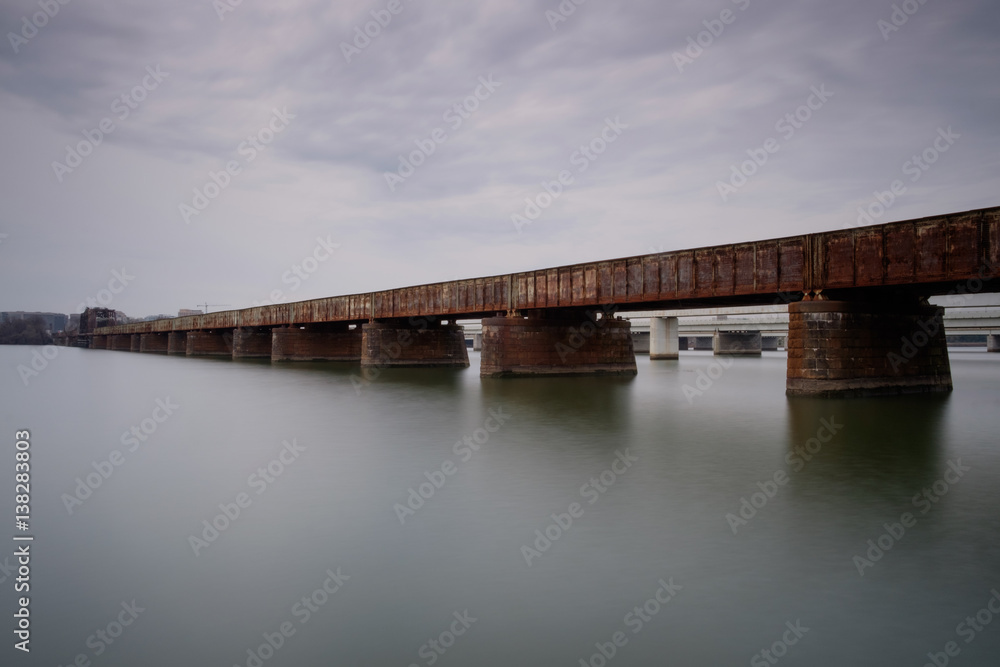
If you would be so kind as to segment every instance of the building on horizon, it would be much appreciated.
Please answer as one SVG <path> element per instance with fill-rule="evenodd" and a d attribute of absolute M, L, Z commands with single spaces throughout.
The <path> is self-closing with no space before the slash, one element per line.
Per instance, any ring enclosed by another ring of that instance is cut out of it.
<path fill-rule="evenodd" d="M 203 314 L 203 311 L 199 309 L 180 309 L 178 312 L 177 317 L 181 317 L 201 315 Z"/>

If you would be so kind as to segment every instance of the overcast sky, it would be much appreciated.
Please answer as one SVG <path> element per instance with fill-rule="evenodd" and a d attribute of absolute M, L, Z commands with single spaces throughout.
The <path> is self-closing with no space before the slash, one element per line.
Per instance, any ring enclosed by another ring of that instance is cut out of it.
<path fill-rule="evenodd" d="M 587 0 L 534 2 L 403 0 L 253 2 L 244 0 L 150 2 L 58 1 L 40 0 L 5 0 L 0 7 L 0 202 L 0 310 L 75 311 L 85 300 L 101 298 L 132 316 L 174 312 L 206 302 L 237 308 L 271 300 L 290 301 L 662 251 L 849 227 L 896 179 L 898 195 L 874 223 L 1000 205 L 1000 6 L 993 0 L 911 0 L 894 13 L 893 2 L 738 0 L 688 2 Z M 926 152 L 933 165 L 911 162 Z"/>

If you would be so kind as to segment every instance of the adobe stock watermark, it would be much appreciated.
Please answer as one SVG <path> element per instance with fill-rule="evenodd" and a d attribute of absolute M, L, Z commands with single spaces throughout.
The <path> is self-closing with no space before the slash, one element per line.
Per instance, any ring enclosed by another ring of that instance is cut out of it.
<path fill-rule="evenodd" d="M 322 584 L 309 594 L 303 596 L 290 606 L 289 617 L 296 619 L 300 626 L 305 624 L 328 603 L 350 577 L 342 572 L 338 566 L 335 570 L 327 569 Z M 260 667 L 274 656 L 296 634 L 297 629 L 291 619 L 286 619 L 280 623 L 274 631 L 266 631 L 261 634 L 264 641 L 255 647 L 250 647 L 246 651 L 245 667 Z M 238 663 L 233 667 L 241 667 Z"/>
<path fill-rule="evenodd" d="M 455 643 L 458 638 L 465 634 L 478 619 L 471 616 L 469 610 L 465 609 L 462 613 L 453 612 L 454 619 L 446 630 L 442 631 L 436 638 L 431 638 L 418 649 L 418 656 L 425 660 L 427 665 L 434 665 Z M 410 663 L 409 667 L 420 667 L 419 663 Z"/>
<path fill-rule="evenodd" d="M 925 149 L 904 162 L 901 168 L 904 176 L 909 176 L 909 183 L 915 183 L 954 145 L 961 135 L 953 131 L 951 125 L 946 128 L 937 127 L 937 135 Z M 855 226 L 873 225 L 892 207 L 897 199 L 907 193 L 907 186 L 902 179 L 894 179 L 886 190 L 873 192 L 873 201 L 857 208 L 858 216 Z"/>
<path fill-rule="evenodd" d="M 395 192 L 397 187 L 401 185 L 416 172 L 419 167 L 426 163 L 427 159 L 436 152 L 439 145 L 447 141 L 449 137 L 447 130 L 441 127 L 436 127 L 424 138 L 415 139 L 413 143 L 417 147 L 406 155 L 400 154 L 398 167 L 395 172 L 384 171 L 384 177 L 390 192 Z M 492 79 L 494 75 L 490 74 L 486 77 L 478 76 L 478 84 L 471 93 L 460 101 L 453 104 L 442 114 L 442 118 L 455 133 L 480 107 L 481 103 L 489 99 L 503 83 Z"/>
<path fill-rule="evenodd" d="M 459 463 L 447 458 L 440 466 L 433 470 L 424 472 L 425 481 L 417 485 L 415 489 L 410 486 L 405 504 L 397 502 L 393 505 L 393 509 L 402 526 L 407 518 L 413 516 L 444 487 L 450 477 L 454 476 L 460 469 L 460 465 L 468 462 L 472 456 L 488 443 L 492 434 L 497 432 L 512 416 L 504 413 L 501 405 L 494 409 L 490 409 L 483 425 L 454 443 L 452 450 L 455 456 L 459 457 Z"/>
<path fill-rule="evenodd" d="M 93 129 L 85 129 L 81 132 L 84 138 L 74 145 L 66 144 L 64 162 L 53 161 L 51 165 L 58 182 L 62 183 L 66 176 L 82 165 L 84 159 L 93 154 L 99 145 L 119 127 L 116 123 L 124 122 L 131 114 L 170 74 L 161 70 L 159 65 L 154 66 L 148 65 L 144 70 L 148 73 L 134 86 L 114 99 L 110 105 L 110 110 L 116 116 L 102 118 Z"/>
<path fill-rule="evenodd" d="M 242 4 L 243 0 L 213 0 L 212 4 L 221 23 L 225 21 L 226 14 L 233 12 Z"/>
<path fill-rule="evenodd" d="M 544 528 L 534 530 L 535 539 L 531 546 L 522 544 L 520 551 L 528 566 L 532 566 L 532 560 L 539 558 L 550 549 L 557 540 L 573 526 L 575 520 L 579 520 L 584 514 L 584 506 L 578 502 L 571 502 L 565 512 L 550 515 L 553 521 Z M 580 495 L 587 500 L 587 505 L 592 505 L 618 481 L 639 459 L 629 453 L 629 448 L 615 451 L 616 456 L 609 467 L 582 485 L 579 490 Z"/>
<path fill-rule="evenodd" d="M 145 607 L 138 607 L 136 599 L 129 602 L 120 602 L 121 609 L 113 619 L 89 635 L 85 642 L 86 647 L 91 650 L 92 658 L 97 658 L 104 654 L 124 633 L 127 628 L 133 625 L 141 613 L 145 611 Z M 66 664 L 78 667 L 89 667 L 91 660 L 87 653 L 80 652 L 71 660 Z"/>
<path fill-rule="evenodd" d="M 16 369 L 23 385 L 28 387 L 32 379 L 38 376 L 47 369 L 51 361 L 57 358 L 59 354 L 59 347 L 54 345 L 46 345 L 39 348 L 32 348 L 31 358 L 27 365 L 23 364 L 19 364 Z"/>
<path fill-rule="evenodd" d="M 973 615 L 968 616 L 955 627 L 955 634 L 964 639 L 965 645 L 969 644 L 990 625 L 995 615 L 1000 615 L 1000 591 L 994 588 L 989 591 L 990 596 L 985 605 Z M 946 643 L 940 652 L 927 652 L 928 661 L 922 667 L 945 667 L 950 664 L 952 658 L 957 657 L 961 652 L 961 648 L 957 641 L 951 640 Z"/>
<path fill-rule="evenodd" d="M 880 19 L 876 22 L 876 26 L 882 35 L 884 41 L 888 41 L 890 37 L 893 33 L 898 31 L 908 22 L 911 17 L 917 13 L 922 6 L 926 4 L 927 0 L 904 0 L 901 3 L 892 5 L 892 11 L 888 20 Z"/>
<path fill-rule="evenodd" d="M 570 327 L 565 342 L 559 341 L 555 343 L 555 349 L 562 363 L 584 346 L 614 315 L 617 310 L 617 304 L 603 305 L 601 310 L 586 311 L 587 320 L 578 327 Z"/>
<path fill-rule="evenodd" d="M 533 197 L 525 197 L 525 208 L 520 212 L 511 213 L 511 221 L 519 236 L 523 227 L 531 224 L 541 216 L 542 212 L 550 207 L 566 188 L 575 182 L 575 175 L 569 169 L 560 171 L 554 180 L 541 182 L 542 190 Z M 569 157 L 570 164 L 575 167 L 578 174 L 584 173 L 621 135 L 630 126 L 620 121 L 620 115 L 613 119 L 606 117 L 604 126 L 598 134 L 588 142 L 579 146 Z"/>
<path fill-rule="evenodd" d="M 896 523 L 884 523 L 885 532 L 873 539 L 866 541 L 867 548 L 863 556 L 855 555 L 852 560 L 860 576 L 864 576 L 866 568 L 872 567 L 884 557 L 905 535 L 906 531 L 917 524 L 917 516 L 910 512 L 903 512 Z M 911 504 L 920 511 L 920 515 L 925 515 L 958 483 L 971 468 L 962 464 L 960 458 L 948 462 L 948 467 L 941 478 L 934 482 L 930 487 L 926 487 L 912 497 Z"/>
<path fill-rule="evenodd" d="M 395 16 L 399 15 L 406 6 L 401 0 L 389 0 L 384 9 L 370 10 L 370 14 L 373 19 L 354 27 L 354 36 L 351 42 L 341 41 L 340 48 L 347 63 L 351 62 L 352 58 L 360 54 L 371 45 L 372 41 L 380 36 L 383 30 L 389 26 Z"/>
<path fill-rule="evenodd" d="M 555 32 L 559 24 L 567 21 L 576 11 L 578 7 L 584 4 L 588 0 L 561 0 L 555 9 L 549 9 L 545 11 L 544 15 L 552 31 Z"/>
<path fill-rule="evenodd" d="M 758 481 L 756 485 L 759 490 L 750 494 L 749 499 L 745 496 L 740 498 L 740 505 L 736 511 L 725 514 L 724 518 L 734 534 L 738 533 L 739 528 L 746 526 L 778 493 L 783 486 L 787 485 L 790 479 L 789 474 L 784 470 L 776 470 L 771 477 L 762 482 Z M 808 438 L 802 445 L 796 445 L 785 457 L 785 462 L 793 473 L 800 472 L 821 450 L 824 444 L 829 443 L 845 426 L 837 422 L 834 415 L 827 419 L 820 419 L 820 426 L 813 437 Z"/>
<path fill-rule="evenodd" d="M 711 361 L 705 369 L 698 369 L 696 374 L 697 376 L 693 386 L 687 383 L 683 385 L 682 392 L 690 405 L 693 405 L 695 397 L 699 397 L 703 395 L 714 386 L 714 383 L 722 377 L 728 369 L 733 366 L 735 357 L 731 355 L 718 355 Z"/>
<path fill-rule="evenodd" d="M 780 639 L 773 642 L 769 648 L 763 649 L 752 657 L 750 663 L 752 667 L 768 667 L 775 664 L 788 653 L 788 648 L 798 643 L 811 628 L 801 626 L 801 622 L 798 618 L 794 624 L 789 620 L 785 625 L 786 629 Z"/>
<path fill-rule="evenodd" d="M 632 632 L 633 636 L 641 632 L 684 587 L 673 582 L 673 578 L 669 577 L 666 582 L 662 578 L 657 581 L 658 586 L 653 595 L 640 605 L 636 606 L 624 615 L 622 624 Z M 618 630 L 613 633 L 607 642 L 596 642 L 594 647 L 598 650 L 587 658 L 579 658 L 579 667 L 604 667 L 618 654 L 619 650 L 628 644 L 629 637 L 624 630 Z"/>
<path fill-rule="evenodd" d="M 751 148 L 746 150 L 749 159 L 731 165 L 729 180 L 716 182 L 716 188 L 724 204 L 757 173 L 769 160 L 771 156 L 779 152 L 783 142 L 787 143 L 827 102 L 834 94 L 826 89 L 825 83 L 818 86 L 811 86 L 810 92 L 803 104 L 779 118 L 773 127 L 781 136 L 780 140 L 770 136 L 758 147 Z"/>
<path fill-rule="evenodd" d="M 221 192 L 230 186 L 233 180 L 237 176 L 263 152 L 275 139 L 278 135 L 285 131 L 296 115 L 291 113 L 286 108 L 280 109 L 272 108 L 272 115 L 268 123 L 254 134 L 247 136 L 234 150 L 244 160 L 228 160 L 223 168 L 217 172 L 209 170 L 208 179 L 203 186 L 194 188 L 191 203 L 183 202 L 178 205 L 179 214 L 186 224 L 190 224 L 191 219 L 207 209 L 211 202 L 220 196 Z"/>
<path fill-rule="evenodd" d="M 91 462 L 92 472 L 75 478 L 76 486 L 72 493 L 62 493 L 61 498 L 69 516 L 106 483 L 126 459 L 126 454 L 134 453 L 144 446 L 162 424 L 166 422 L 181 406 L 173 403 L 168 395 L 165 399 L 156 399 L 156 405 L 151 414 L 121 434 L 120 441 L 124 450 L 115 449 L 110 452 L 107 458 Z"/>
<path fill-rule="evenodd" d="M 977 278 L 972 278 L 956 285 L 946 296 L 946 306 L 951 307 L 963 306 L 969 302 L 975 294 L 979 294 L 984 289 L 985 285 L 984 281 L 993 277 L 1000 273 L 1000 267 L 987 262 L 979 267 Z"/>
<path fill-rule="evenodd" d="M 329 260 L 341 245 L 332 241 L 331 236 L 327 235 L 325 239 L 321 237 L 316 237 L 316 244 L 311 252 L 298 262 L 293 264 L 281 277 L 282 283 L 290 286 L 289 292 L 296 292 L 303 282 L 307 280 L 319 269 L 320 265 Z M 273 289 L 269 295 L 269 299 L 260 302 L 256 301 L 252 302 L 253 307 L 276 304 L 284 301 L 290 296 L 280 289 Z"/>
<path fill-rule="evenodd" d="M 20 31 L 16 33 L 9 31 L 7 35 L 15 55 L 19 53 L 20 49 L 39 33 L 60 11 L 62 7 L 68 5 L 71 0 L 37 0 L 37 4 L 41 10 L 32 14 L 29 19 L 27 15 L 22 18 Z"/>
<path fill-rule="evenodd" d="M 944 329 L 943 313 L 939 311 L 917 322 L 918 327 L 908 336 L 902 336 L 899 352 L 889 352 L 887 358 L 894 372 L 898 372 L 901 367 L 907 364 Z M 968 302 L 974 295 L 979 293 L 985 288 L 985 280 L 997 274 L 997 267 L 987 262 L 979 267 L 977 277 L 958 283 L 946 296 L 948 306 L 952 307 L 961 306 Z"/>
<path fill-rule="evenodd" d="M 193 533 L 188 536 L 188 542 L 196 557 L 218 539 L 220 535 L 224 532 L 252 505 L 253 499 L 247 492 L 239 492 L 231 502 L 223 502 L 218 505 L 220 512 L 211 518 L 202 520 L 202 528 L 200 537 Z M 260 467 L 247 478 L 247 486 L 255 490 L 258 496 L 266 491 L 285 471 L 289 466 L 296 462 L 306 448 L 298 443 L 294 437 L 291 442 L 283 441 L 282 447 L 277 456 L 265 465 Z"/>
<path fill-rule="evenodd" d="M 726 27 L 734 23 L 738 15 L 729 9 L 724 9 L 720 13 L 718 18 L 707 19 L 702 22 L 706 29 L 699 32 L 693 36 L 688 36 L 687 41 L 688 46 L 682 51 L 675 51 L 672 56 L 679 73 L 683 73 L 685 67 L 692 65 L 724 32 Z M 751 0 L 731 0 L 740 11 L 744 11 L 751 5 Z"/>
<path fill-rule="evenodd" d="M 382 371 L 391 366 L 393 361 L 400 358 L 404 350 L 410 347 L 414 341 L 414 328 L 417 335 L 431 326 L 432 322 L 431 318 L 412 316 L 408 321 L 410 328 L 400 328 L 397 332 L 397 340 L 382 347 L 380 355 L 374 364 L 361 366 L 360 375 L 352 374 L 349 379 L 356 393 L 359 397 L 363 388 L 368 386 L 381 375 Z"/>
<path fill-rule="evenodd" d="M 125 289 L 136 277 L 127 273 L 127 268 L 123 267 L 120 271 L 116 270 L 112 270 L 111 275 L 106 288 L 100 289 L 94 297 L 89 297 L 77 305 L 78 312 L 83 313 L 86 308 L 105 308 L 109 307 L 113 300 L 115 295 L 122 293 Z"/>

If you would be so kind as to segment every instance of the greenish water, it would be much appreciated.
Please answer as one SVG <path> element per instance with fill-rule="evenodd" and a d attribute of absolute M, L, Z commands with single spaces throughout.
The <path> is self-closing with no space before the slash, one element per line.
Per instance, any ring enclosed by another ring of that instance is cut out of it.
<path fill-rule="evenodd" d="M 2 664 L 70 665 L 80 653 L 94 665 L 597 665 L 923 665 L 954 641 L 951 665 L 997 665 L 1000 654 L 1000 618 L 987 606 L 1000 583 L 1000 354 L 952 350 L 953 394 L 858 400 L 786 399 L 783 353 L 735 361 L 698 394 L 688 390 L 716 362 L 709 353 L 688 352 L 677 362 L 640 360 L 634 379 L 479 380 L 477 352 L 468 370 L 389 370 L 358 388 L 355 365 L 236 362 L 61 348 L 38 375 L 23 381 L 16 368 L 30 363 L 32 348 L 0 347 L 3 494 L 0 513 L 9 519 L 0 564 L 14 553 L 14 431 L 30 429 L 32 478 L 31 655 L 13 651 L 13 578 L 0 583 L 5 621 Z"/>

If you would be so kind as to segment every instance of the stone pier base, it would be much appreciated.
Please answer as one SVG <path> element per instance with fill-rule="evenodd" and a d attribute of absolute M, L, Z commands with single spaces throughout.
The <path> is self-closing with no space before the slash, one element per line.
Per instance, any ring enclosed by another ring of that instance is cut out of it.
<path fill-rule="evenodd" d="M 448 367 L 469 367 L 469 362 L 463 327 L 452 324 L 431 324 L 420 327 L 403 322 L 375 322 L 362 325 L 362 366 L 395 367 L 441 366 Z"/>
<path fill-rule="evenodd" d="M 176 331 L 168 333 L 168 338 L 167 355 L 186 355 L 187 337 L 187 331 Z"/>
<path fill-rule="evenodd" d="M 233 334 L 228 330 L 222 331 L 188 331 L 186 339 L 186 356 L 207 356 L 232 357 L 232 344 Z"/>
<path fill-rule="evenodd" d="M 108 345 L 108 336 L 95 334 L 91 337 L 90 346 L 91 349 L 107 349 Z M 63 339 L 62 345 L 68 345 L 68 339 Z"/>
<path fill-rule="evenodd" d="M 272 352 L 272 329 L 268 327 L 248 327 L 235 329 L 233 333 L 232 350 L 233 359 L 248 358 L 271 358 Z"/>
<path fill-rule="evenodd" d="M 728 331 L 716 331 L 713 340 L 713 351 L 715 355 L 738 356 L 761 356 L 762 350 L 762 341 L 760 332 Z"/>
<path fill-rule="evenodd" d="M 654 360 L 663 359 L 678 359 L 679 355 L 678 319 L 674 317 L 655 317 L 650 319 L 650 359 Z"/>
<path fill-rule="evenodd" d="M 147 334 L 141 334 L 140 351 L 144 353 L 151 353 L 166 354 L 168 350 L 168 333 L 149 333 Z"/>
<path fill-rule="evenodd" d="M 503 317 L 486 318 L 482 321 L 483 339 L 481 377 L 502 377 L 556 375 L 620 374 L 635 375 L 637 370 L 629 322 L 625 320 L 603 319 L 594 320 L 582 316 L 578 319 Z"/>
<path fill-rule="evenodd" d="M 992 334 L 987 334 L 987 352 L 1000 352 L 1000 335 Z"/>
<path fill-rule="evenodd" d="M 941 308 L 918 303 L 915 299 L 875 302 L 853 301 L 803 301 L 789 304 L 789 325 L 786 393 L 790 395 L 833 396 L 863 396 L 887 394 L 951 391 L 952 383 Z"/>
<path fill-rule="evenodd" d="M 111 336 L 111 349 L 117 351 L 129 351 L 131 348 L 131 335 L 127 334 L 115 334 Z"/>
<path fill-rule="evenodd" d="M 130 351 L 135 352 L 141 352 L 141 334 L 136 333 L 130 335 Z"/>
<path fill-rule="evenodd" d="M 271 361 L 359 361 L 362 357 L 362 331 L 360 327 L 350 331 L 346 326 L 338 327 L 324 327 L 320 325 L 301 327 L 280 327 L 272 329 L 271 352 Z"/>

